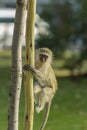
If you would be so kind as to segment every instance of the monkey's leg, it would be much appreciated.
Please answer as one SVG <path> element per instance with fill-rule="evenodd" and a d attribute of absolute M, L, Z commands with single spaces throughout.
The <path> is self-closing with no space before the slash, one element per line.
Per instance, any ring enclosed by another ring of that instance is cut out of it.
<path fill-rule="evenodd" d="M 45 87 L 44 89 L 43 87 L 43 91 L 45 95 L 46 102 L 50 102 L 48 101 L 52 100 L 53 96 L 54 96 L 53 89 L 49 87 Z"/>
<path fill-rule="evenodd" d="M 39 97 L 39 103 L 37 107 L 36 106 L 36 110 L 38 113 L 42 110 L 43 110 L 47 102 L 51 101 L 53 97 L 53 92 L 52 88 L 46 87 L 47 88 L 43 88 L 41 92 L 40 90 Z"/>
<path fill-rule="evenodd" d="M 38 104 L 38 98 L 39 100 L 38 96 L 41 90 L 41 88 L 39 84 L 37 83 L 39 82 L 35 82 L 34 85 L 34 98 L 35 104 Z"/>
<path fill-rule="evenodd" d="M 43 110 L 46 102 L 44 97 L 46 96 L 44 95 L 43 91 L 40 91 L 38 94 L 38 106 L 36 106 L 36 110 L 38 114 L 41 110 Z"/>

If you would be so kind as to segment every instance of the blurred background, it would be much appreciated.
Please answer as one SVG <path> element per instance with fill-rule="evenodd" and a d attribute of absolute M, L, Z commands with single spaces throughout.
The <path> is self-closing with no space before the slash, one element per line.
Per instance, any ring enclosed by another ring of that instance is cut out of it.
<path fill-rule="evenodd" d="M 56 74 L 58 80 L 59 88 L 53 101 L 52 107 L 48 123 L 45 130 L 87 130 L 87 84 L 87 29 L 87 1 L 85 0 L 37 0 L 37 12 L 35 26 L 35 46 L 36 48 L 41 47 L 46 47 L 50 48 L 53 52 L 54 55 L 53 60 L 54 60 L 52 64 Z M 16 5 L 16 0 L 0 0 L 0 128 L 1 130 L 5 130 L 7 128 L 8 94 L 10 83 L 11 61 L 11 49 L 13 32 L 15 15 Z M 19 129 L 21 130 L 23 126 L 24 104 L 24 88 L 22 87 L 21 101 L 20 106 L 20 122 Z M 42 118 L 43 112 L 38 117 L 36 113 L 35 114 L 35 124 L 34 129 L 36 130 L 38 129 L 40 125 L 40 121 Z M 25 60 L 25 42 L 23 38 L 23 64 Z"/>

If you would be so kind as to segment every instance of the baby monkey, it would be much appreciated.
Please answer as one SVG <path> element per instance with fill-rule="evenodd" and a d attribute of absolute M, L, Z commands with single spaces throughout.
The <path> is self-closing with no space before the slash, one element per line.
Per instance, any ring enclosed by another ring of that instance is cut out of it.
<path fill-rule="evenodd" d="M 53 58 L 52 51 L 47 48 L 41 48 L 37 50 L 36 53 L 35 64 L 35 68 L 32 68 L 32 67 L 28 65 L 24 65 L 23 68 L 24 71 L 31 71 L 34 75 L 37 81 L 34 84 L 34 99 L 36 106 L 36 110 L 38 113 L 45 108 L 45 113 L 44 118 L 42 122 L 42 124 L 40 130 L 44 130 L 44 128 L 46 124 L 48 117 L 50 109 L 50 106 L 53 98 L 56 92 L 57 88 L 57 83 L 54 71 L 53 70 L 51 65 L 52 61 L 52 56 Z"/>

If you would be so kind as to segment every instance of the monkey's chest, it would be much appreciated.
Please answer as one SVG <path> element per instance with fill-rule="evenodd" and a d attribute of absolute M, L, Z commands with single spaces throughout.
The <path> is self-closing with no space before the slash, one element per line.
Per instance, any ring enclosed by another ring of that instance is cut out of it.
<path fill-rule="evenodd" d="M 45 78 L 48 78 L 48 69 L 44 67 L 42 68 L 39 69 L 39 70 L 43 75 Z"/>

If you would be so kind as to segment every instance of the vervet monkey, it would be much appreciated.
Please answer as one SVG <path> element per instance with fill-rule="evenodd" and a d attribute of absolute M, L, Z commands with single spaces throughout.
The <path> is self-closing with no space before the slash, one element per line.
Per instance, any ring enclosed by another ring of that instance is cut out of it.
<path fill-rule="evenodd" d="M 23 68 L 24 71 L 31 71 L 34 75 L 37 81 L 34 84 L 34 98 L 36 106 L 36 110 L 38 114 L 41 110 L 45 109 L 45 113 L 44 117 L 40 130 L 44 130 L 44 128 L 46 124 L 48 117 L 50 109 L 50 106 L 53 98 L 57 89 L 57 83 L 55 75 L 51 65 L 52 61 L 52 57 L 53 57 L 51 50 L 50 50 L 47 48 L 41 48 L 36 51 L 35 67 L 36 68 L 32 68 L 32 67 L 28 65 L 24 65 Z"/>

